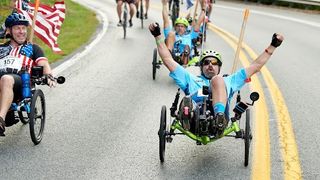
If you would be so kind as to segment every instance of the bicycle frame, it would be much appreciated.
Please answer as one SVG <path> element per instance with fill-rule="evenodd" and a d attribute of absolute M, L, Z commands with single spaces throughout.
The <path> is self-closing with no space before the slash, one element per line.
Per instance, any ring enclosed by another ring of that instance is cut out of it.
<path fill-rule="evenodd" d="M 184 129 L 178 120 L 174 119 L 172 124 L 171 125 L 170 133 L 167 135 L 175 135 L 178 133 L 174 133 L 174 130 L 178 130 L 192 139 L 196 141 L 198 141 L 205 145 L 209 143 L 213 142 L 223 137 L 228 135 L 233 132 L 235 132 L 236 133 L 241 131 L 240 128 L 238 121 L 236 121 L 232 122 L 230 126 L 226 128 L 221 136 L 217 137 L 209 137 L 208 135 L 204 136 L 199 136 L 189 131 Z"/>

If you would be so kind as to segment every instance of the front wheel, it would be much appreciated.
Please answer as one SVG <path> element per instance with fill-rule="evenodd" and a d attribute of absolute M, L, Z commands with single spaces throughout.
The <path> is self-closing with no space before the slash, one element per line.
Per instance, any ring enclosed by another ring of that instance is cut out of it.
<path fill-rule="evenodd" d="M 30 110 L 29 121 L 30 132 L 31 138 L 34 144 L 36 145 L 40 143 L 42 139 L 44 130 L 46 113 L 45 108 L 45 98 L 43 93 L 40 89 L 36 89 L 38 90 L 35 90 L 31 100 Z"/>
<path fill-rule="evenodd" d="M 160 121 L 160 125 L 158 133 L 159 137 L 159 151 L 160 161 L 163 162 L 164 162 L 165 153 L 166 137 L 166 106 L 162 106 L 161 113 Z"/>
<path fill-rule="evenodd" d="M 157 63 L 157 48 L 155 48 L 153 52 L 153 56 L 152 67 L 152 75 L 154 81 L 156 77 Z"/>
<path fill-rule="evenodd" d="M 250 109 L 247 109 L 246 112 L 246 118 L 244 135 L 245 149 L 245 157 L 244 166 L 248 166 L 249 162 L 250 149 L 250 145 L 252 138 L 251 130 L 250 125 Z"/>

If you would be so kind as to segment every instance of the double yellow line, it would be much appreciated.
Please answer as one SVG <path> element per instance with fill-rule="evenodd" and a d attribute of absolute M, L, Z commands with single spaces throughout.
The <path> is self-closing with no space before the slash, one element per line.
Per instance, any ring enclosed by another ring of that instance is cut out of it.
<path fill-rule="evenodd" d="M 300 164 L 297 147 L 291 123 L 291 119 L 288 110 L 281 92 L 268 69 L 264 66 L 261 70 L 261 72 L 265 82 L 269 88 L 272 99 L 275 106 L 277 117 L 279 135 L 280 147 L 284 163 L 283 164 L 284 173 L 283 174 L 284 179 L 288 180 L 297 179 L 302 179 Z M 252 171 L 252 175 L 251 179 L 255 180 L 260 179 L 258 180 L 270 179 L 270 169 L 271 165 L 270 156 L 270 146 L 269 123 L 269 116 L 264 94 L 259 80 L 255 74 L 251 79 L 251 89 L 259 92 L 261 96 L 260 100 L 256 104 L 255 115 L 256 119 L 255 124 L 253 156 Z M 233 35 L 210 23 L 209 22 L 208 28 L 223 38 L 232 48 L 236 50 L 238 39 Z M 243 48 L 253 60 L 257 58 L 257 55 L 247 44 L 243 43 Z M 244 67 L 247 67 L 250 63 L 243 50 L 240 51 L 240 59 Z"/>

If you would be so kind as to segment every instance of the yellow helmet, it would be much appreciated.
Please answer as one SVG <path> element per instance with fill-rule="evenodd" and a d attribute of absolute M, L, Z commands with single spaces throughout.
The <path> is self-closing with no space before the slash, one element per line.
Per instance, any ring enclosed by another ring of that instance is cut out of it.
<path fill-rule="evenodd" d="M 182 24 L 186 26 L 184 27 L 188 27 L 189 25 L 189 23 L 187 19 L 182 17 L 180 17 L 176 19 L 174 24 L 177 25 L 178 24 Z"/>

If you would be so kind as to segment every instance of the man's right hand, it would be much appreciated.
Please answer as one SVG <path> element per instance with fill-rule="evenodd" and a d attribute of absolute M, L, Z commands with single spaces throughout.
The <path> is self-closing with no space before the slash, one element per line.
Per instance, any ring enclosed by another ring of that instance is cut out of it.
<path fill-rule="evenodd" d="M 156 22 L 157 23 L 153 23 L 149 25 L 149 29 L 151 33 L 154 37 L 160 36 L 161 35 L 160 28 L 159 24 Z"/>

